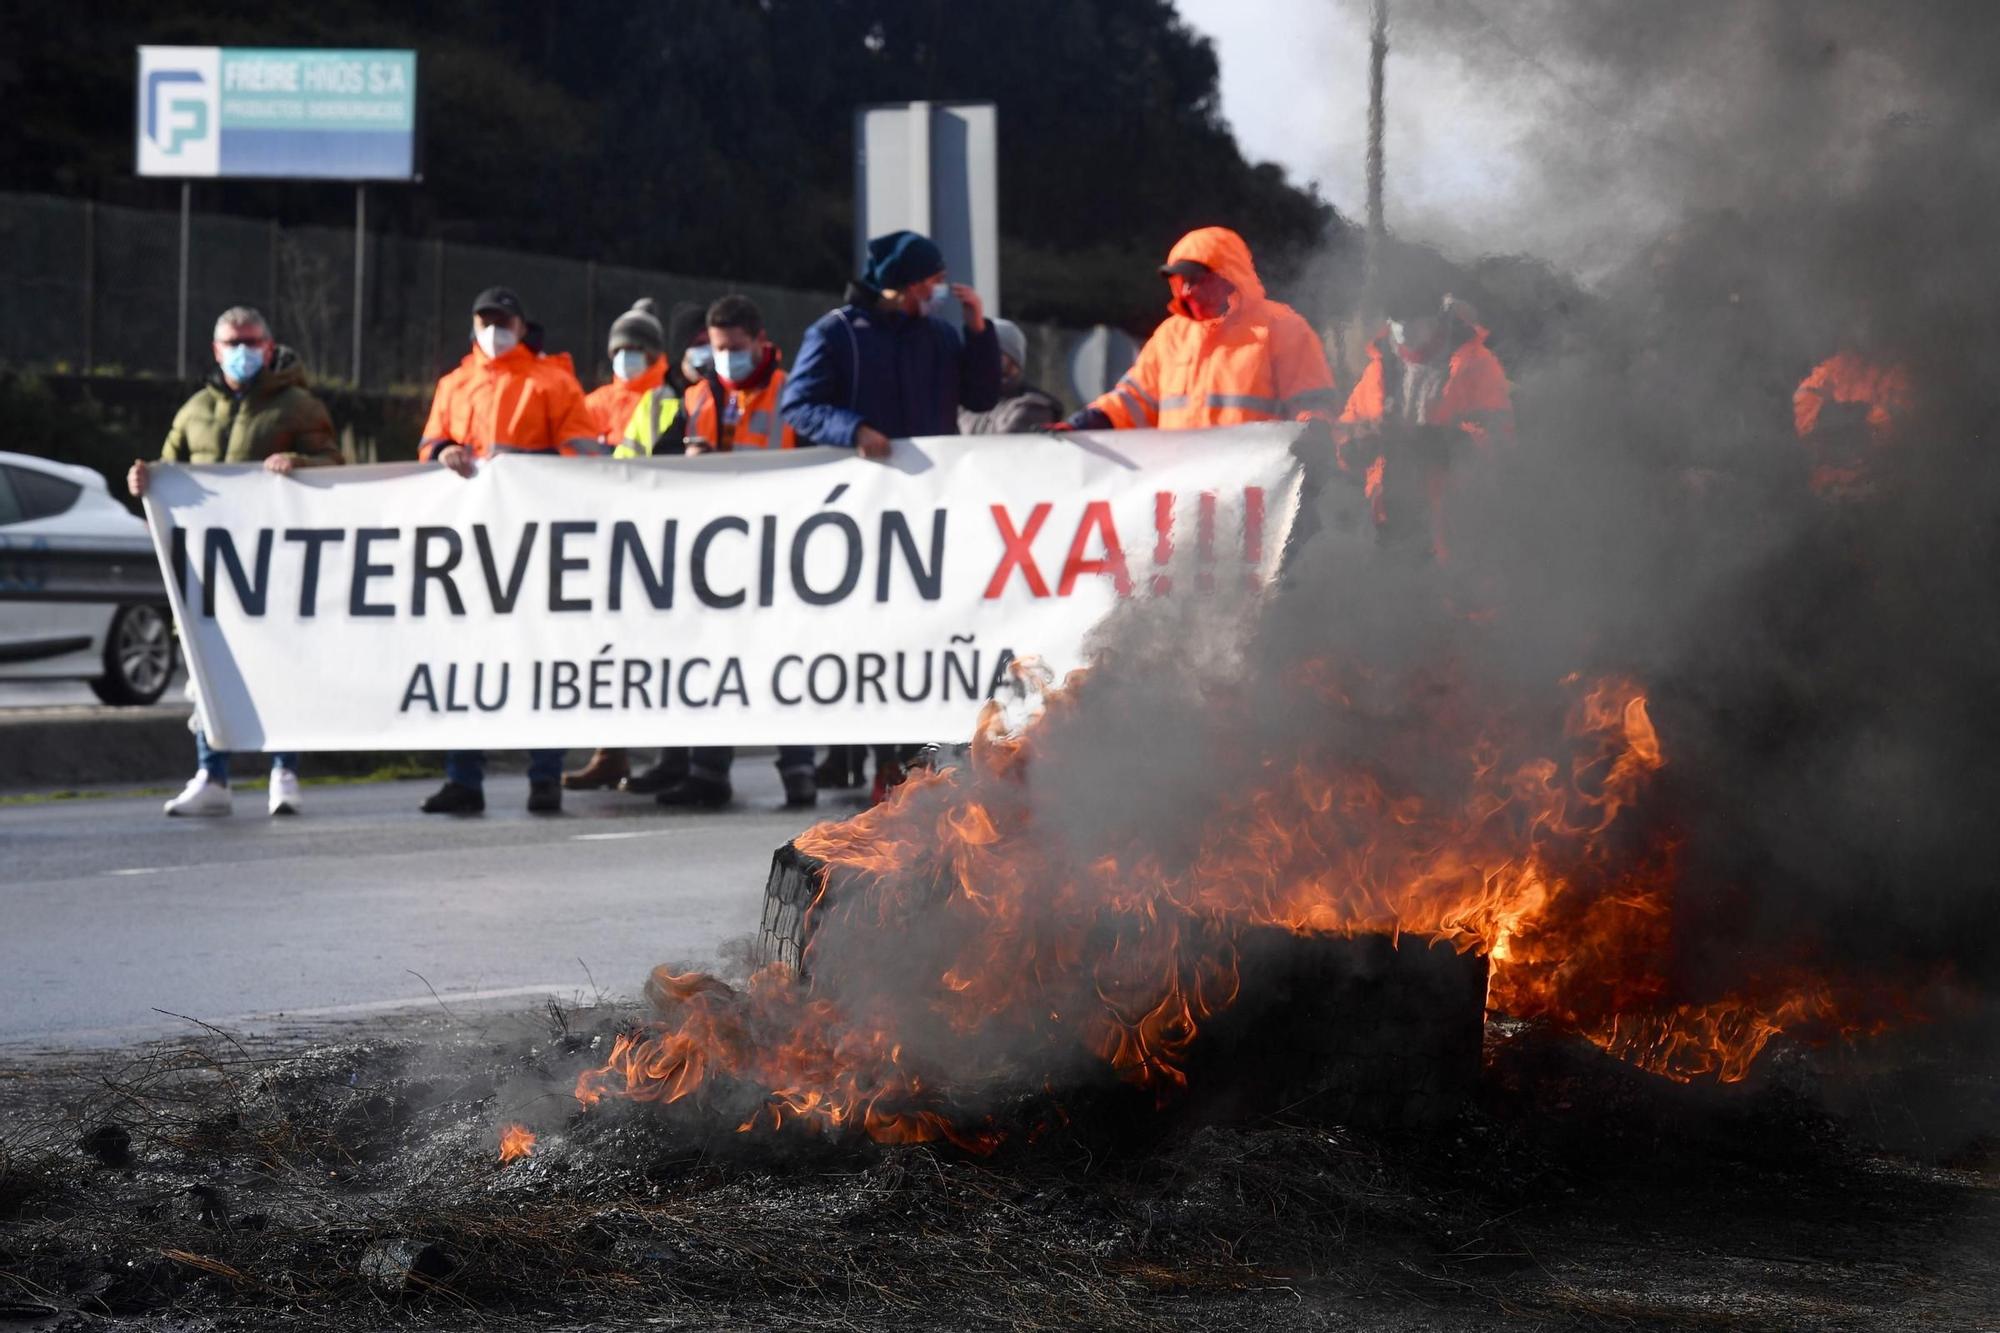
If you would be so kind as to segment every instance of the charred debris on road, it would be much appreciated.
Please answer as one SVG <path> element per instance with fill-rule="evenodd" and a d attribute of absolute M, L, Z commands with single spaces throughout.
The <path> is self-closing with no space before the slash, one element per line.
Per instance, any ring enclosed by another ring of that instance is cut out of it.
<path fill-rule="evenodd" d="M 581 1111 L 567 1089 L 634 1022 L 631 1013 L 551 1008 L 544 1021 L 318 1042 L 290 1052 L 252 1049 L 221 1036 L 132 1052 L 97 1066 L 15 1068 L 0 1146 L 0 1315 L 62 1328 L 544 1327 L 643 1319 L 678 1326 L 1207 1327 L 1229 1317 L 1283 1329 L 1357 1320 L 1376 1327 L 1675 1326 L 1693 1317 L 1758 1327 L 1973 1326 L 1991 1316 L 2000 1226 L 1993 1144 L 1934 1118 L 1948 1099 L 1992 1106 L 1993 1085 L 1945 1056 L 1872 1073 L 1868 1051 L 1773 1051 L 1744 1083 L 1682 1085 L 1647 1075 L 1581 1041 L 1530 1025 L 1493 1025 L 1474 1102 L 1441 1124 L 1369 1135 L 1341 1126 L 1311 1102 L 1248 1118 L 1185 1113 L 1135 1116 L 1115 1087 L 1078 1092 L 1056 1123 L 1024 1104 L 1040 1129 L 983 1157 L 943 1144 L 887 1145 L 801 1123 L 774 1134 L 739 1134 L 724 1082 L 665 1107 L 612 1099 Z"/>

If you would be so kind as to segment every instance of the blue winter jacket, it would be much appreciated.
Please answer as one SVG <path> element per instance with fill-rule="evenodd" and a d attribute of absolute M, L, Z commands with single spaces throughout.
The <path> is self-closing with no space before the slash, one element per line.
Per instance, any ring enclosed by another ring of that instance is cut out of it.
<path fill-rule="evenodd" d="M 825 315 L 808 329 L 783 391 L 779 408 L 804 443 L 853 447 L 858 428 L 864 423 L 892 438 L 957 434 L 959 407 L 986 412 L 998 403 L 1001 373 L 997 332 L 990 318 L 979 335 L 966 334 L 941 319 L 909 316 L 853 300 L 867 297 L 866 289 L 850 289 L 850 303 Z"/>

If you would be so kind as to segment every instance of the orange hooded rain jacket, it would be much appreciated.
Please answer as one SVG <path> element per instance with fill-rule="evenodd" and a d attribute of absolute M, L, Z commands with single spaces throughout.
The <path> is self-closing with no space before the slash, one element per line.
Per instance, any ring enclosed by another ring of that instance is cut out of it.
<path fill-rule="evenodd" d="M 428 461 L 447 445 L 457 443 L 482 458 L 508 452 L 608 455 L 609 447 L 601 443 L 582 390 L 566 358 L 542 358 L 521 344 L 493 358 L 475 345 L 456 368 L 439 380 L 418 455 Z"/>
<path fill-rule="evenodd" d="M 625 428 L 641 398 L 649 391 L 664 384 L 669 362 L 663 354 L 634 379 L 623 381 L 614 378 L 588 393 L 585 402 L 596 428 L 597 438 L 609 448 L 618 445 L 624 438 Z"/>
<path fill-rule="evenodd" d="M 1287 305 L 1267 298 L 1245 241 L 1231 229 L 1210 226 L 1187 234 L 1171 249 L 1168 264 L 1192 259 L 1216 272 L 1237 288 L 1227 312 L 1208 321 L 1196 320 L 1177 300 L 1169 306 L 1171 313 L 1150 338 L 1132 367 L 1112 390 L 1090 404 L 1119 428 L 1187 429 L 1319 417 L 1330 419 L 1339 401 L 1320 340 L 1306 320 Z"/>

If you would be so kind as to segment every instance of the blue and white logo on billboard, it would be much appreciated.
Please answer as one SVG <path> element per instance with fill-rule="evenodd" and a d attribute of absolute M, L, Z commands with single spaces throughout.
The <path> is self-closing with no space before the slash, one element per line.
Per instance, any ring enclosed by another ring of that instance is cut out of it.
<path fill-rule="evenodd" d="M 137 118 L 138 170 L 139 175 L 184 176 L 216 176 L 220 170 L 220 52 L 218 48 L 182 47 L 140 47 Z"/>

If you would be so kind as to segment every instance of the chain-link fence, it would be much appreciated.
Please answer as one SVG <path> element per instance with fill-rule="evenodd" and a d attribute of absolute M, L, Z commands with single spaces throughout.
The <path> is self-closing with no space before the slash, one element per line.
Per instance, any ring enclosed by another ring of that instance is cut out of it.
<path fill-rule="evenodd" d="M 0 192 L 0 298 L 10 317 L 0 323 L 0 363 L 48 371 L 181 378 L 204 370 L 214 315 L 235 304 L 251 304 L 267 314 L 279 339 L 298 349 L 317 380 L 352 384 L 354 232 L 196 213 L 190 221 L 187 367 L 178 367 L 179 215 L 62 198 Z M 466 352 L 471 300 L 486 286 L 509 285 L 545 330 L 547 350 L 570 352 L 586 385 L 599 384 L 610 375 L 604 345 L 610 322 L 640 296 L 651 296 L 666 315 L 680 302 L 704 306 L 725 292 L 742 292 L 759 304 L 774 339 L 792 356 L 807 325 L 838 303 L 838 295 L 616 267 L 564 258 L 371 233 L 367 239 L 361 388 L 423 392 Z M 1046 326 L 1032 328 L 1029 377 L 1063 399 L 1072 399 L 1066 363 L 1076 335 Z"/>

